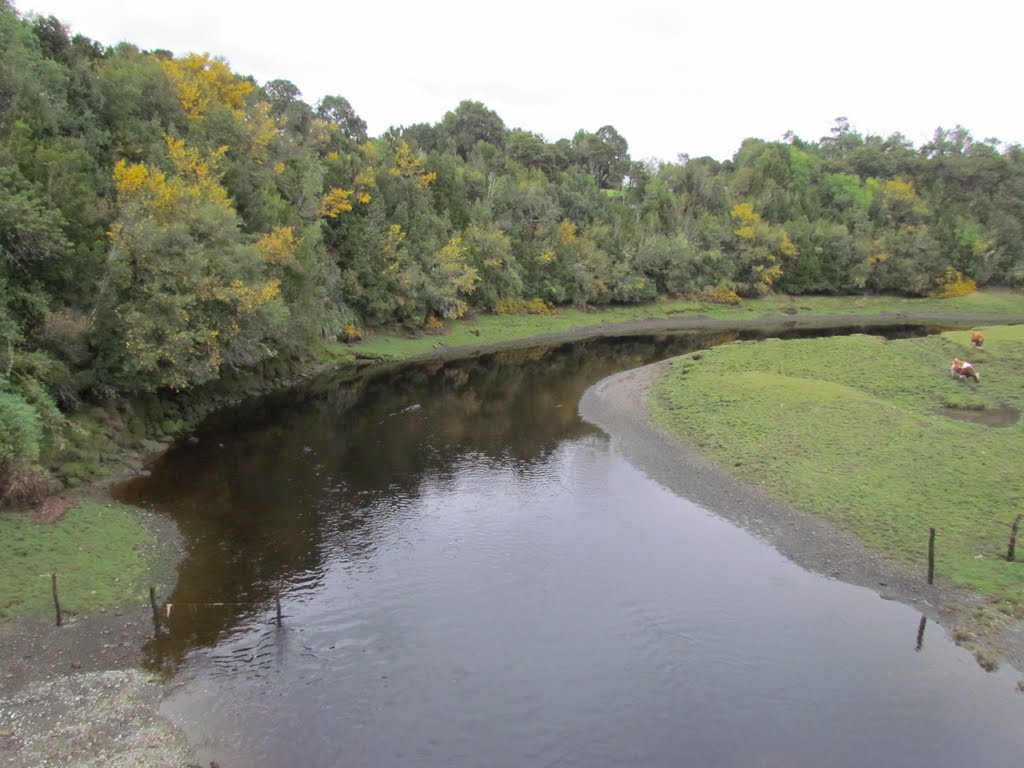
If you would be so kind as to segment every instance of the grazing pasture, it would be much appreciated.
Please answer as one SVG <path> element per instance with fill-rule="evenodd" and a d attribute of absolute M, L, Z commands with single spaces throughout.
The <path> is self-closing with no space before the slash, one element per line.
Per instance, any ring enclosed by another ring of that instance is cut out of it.
<path fill-rule="evenodd" d="M 985 345 L 980 349 L 970 346 L 971 331 L 950 332 L 927 338 L 889 341 L 866 335 L 801 340 L 734 343 L 675 359 L 652 392 L 651 412 L 658 425 L 701 449 L 744 480 L 758 485 L 770 494 L 849 529 L 873 547 L 891 557 L 924 566 L 930 525 L 938 530 L 937 578 L 1001 599 L 1015 613 L 1020 613 L 1024 562 L 1006 562 L 1010 524 L 1024 509 L 1024 425 L 1012 417 L 1024 407 L 1024 327 L 1020 326 L 984 327 Z M 951 379 L 948 368 L 954 356 L 969 359 L 981 375 L 981 383 Z"/>

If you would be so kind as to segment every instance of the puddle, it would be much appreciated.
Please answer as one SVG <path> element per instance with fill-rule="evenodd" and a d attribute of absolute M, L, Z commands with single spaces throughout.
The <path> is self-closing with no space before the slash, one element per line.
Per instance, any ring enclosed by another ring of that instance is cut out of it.
<path fill-rule="evenodd" d="M 971 409 L 948 407 L 941 407 L 934 409 L 937 413 L 954 419 L 982 424 L 986 426 L 1002 428 L 1014 426 L 1020 420 L 1020 411 L 1015 408 L 1006 406 L 996 408 L 978 409 Z"/>

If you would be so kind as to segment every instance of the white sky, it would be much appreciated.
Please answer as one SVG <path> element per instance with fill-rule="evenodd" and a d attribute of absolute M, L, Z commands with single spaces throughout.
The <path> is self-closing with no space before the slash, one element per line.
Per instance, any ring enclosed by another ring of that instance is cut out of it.
<path fill-rule="evenodd" d="M 464 98 L 483 102 L 511 126 L 533 131 L 552 141 L 611 123 L 627 140 L 633 158 L 674 160 L 679 153 L 728 159 L 748 136 L 777 141 L 788 130 L 811 142 L 827 134 L 837 116 L 846 116 L 857 132 L 887 135 L 899 131 L 919 146 L 939 127 L 965 126 L 978 141 L 992 136 L 1013 144 L 1024 140 L 1024 112 L 1018 97 L 1020 36 L 1024 5 L 1013 1 L 873 0 L 831 3 L 824 0 L 618 0 L 516 0 L 501 4 L 478 0 L 392 0 L 385 2 L 222 0 L 14 0 L 18 12 L 57 16 L 73 30 L 108 46 L 124 39 L 144 49 L 166 48 L 176 53 L 208 52 L 226 59 L 238 74 L 251 75 L 260 83 L 279 78 L 292 81 L 312 106 L 326 93 L 346 96 L 374 136 L 394 125 L 437 122 Z"/>

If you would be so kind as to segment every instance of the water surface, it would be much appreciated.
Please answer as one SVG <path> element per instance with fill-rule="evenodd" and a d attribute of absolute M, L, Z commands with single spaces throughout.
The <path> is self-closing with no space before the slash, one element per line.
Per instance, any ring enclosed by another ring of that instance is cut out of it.
<path fill-rule="evenodd" d="M 122 488 L 122 497 L 166 510 L 177 518 L 191 547 L 173 594 L 169 631 L 149 648 L 153 664 L 173 673 L 175 690 L 164 708 L 186 731 L 205 759 L 229 766 L 681 766 L 944 766 L 1020 765 L 1024 698 L 1016 694 L 1014 670 L 985 673 L 934 624 L 921 629 L 920 614 L 874 593 L 806 572 L 752 536 L 654 482 L 618 456 L 603 433 L 579 419 L 575 408 L 584 388 L 610 373 L 732 338 L 736 334 L 594 341 L 404 369 L 352 381 L 327 381 L 221 417 L 154 467 L 153 476 Z M 275 627 L 275 593 L 282 595 L 283 627 Z"/>

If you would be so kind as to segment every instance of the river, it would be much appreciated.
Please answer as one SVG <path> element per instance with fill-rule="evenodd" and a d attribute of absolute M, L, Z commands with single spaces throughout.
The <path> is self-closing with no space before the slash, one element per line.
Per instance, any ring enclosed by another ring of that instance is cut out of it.
<path fill-rule="evenodd" d="M 989 673 L 912 608 L 799 568 L 762 541 L 651 480 L 618 455 L 604 433 L 578 418 L 577 403 L 586 387 L 615 372 L 739 337 L 735 334 L 682 334 L 654 337 L 598 340 L 501 353 L 463 361 L 412 365 L 345 380 L 326 379 L 220 415 L 154 465 L 151 475 L 119 488 L 120 498 L 174 515 L 188 543 L 162 636 L 147 648 L 152 666 L 170 675 L 172 690 L 162 709 L 186 732 L 203 760 L 233 766 L 964 766 L 1021 765 L 1024 704 L 1013 668 Z"/>

